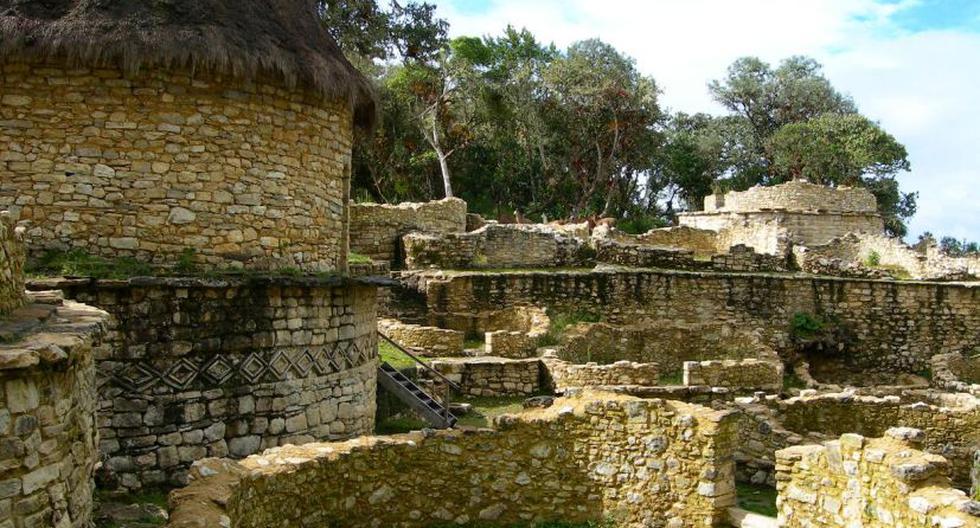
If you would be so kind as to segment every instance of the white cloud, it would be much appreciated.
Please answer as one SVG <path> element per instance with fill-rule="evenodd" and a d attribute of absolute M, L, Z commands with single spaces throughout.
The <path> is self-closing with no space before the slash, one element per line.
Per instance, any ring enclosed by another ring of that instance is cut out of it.
<path fill-rule="evenodd" d="M 721 112 L 705 90 L 707 81 L 723 76 L 726 67 L 739 56 L 754 55 L 773 62 L 794 54 L 812 55 L 825 65 L 827 74 L 839 89 L 852 95 L 864 113 L 877 120 L 908 147 L 914 172 L 902 178 L 903 189 L 920 191 L 920 212 L 912 221 L 913 234 L 926 230 L 980 240 L 980 147 L 980 102 L 975 92 L 980 83 L 980 35 L 954 31 L 911 33 L 894 26 L 889 17 L 916 1 L 883 4 L 870 0 L 825 0 L 814 2 L 789 2 L 782 0 L 715 1 L 711 0 L 665 1 L 616 0 L 488 0 L 486 8 L 474 13 L 457 9 L 451 0 L 438 0 L 440 14 L 450 21 L 452 34 L 497 35 L 507 24 L 527 28 L 541 40 L 563 46 L 577 40 L 598 36 L 636 59 L 639 69 L 655 78 L 663 91 L 663 103 L 674 110 Z"/>

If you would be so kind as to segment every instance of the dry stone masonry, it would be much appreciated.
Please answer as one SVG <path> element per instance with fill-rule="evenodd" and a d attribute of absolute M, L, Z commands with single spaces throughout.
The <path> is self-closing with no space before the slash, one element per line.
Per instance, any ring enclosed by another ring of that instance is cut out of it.
<path fill-rule="evenodd" d="M 464 347 L 464 332 L 436 327 L 405 323 L 392 319 L 379 319 L 377 329 L 400 345 L 419 355 L 442 357 L 462 355 Z"/>
<path fill-rule="evenodd" d="M 345 240 L 352 125 L 351 111 L 344 104 L 324 102 L 321 96 L 267 82 L 248 84 L 219 76 L 146 70 L 126 77 L 118 69 L 67 68 L 60 63 L 38 64 L 7 61 L 0 66 L 0 209 L 8 207 L 16 219 L 26 222 L 31 253 L 36 256 L 48 249 L 78 248 L 92 254 L 110 257 L 132 256 L 149 262 L 173 263 L 191 249 L 200 264 L 212 267 L 278 268 L 287 266 L 320 271 L 345 269 L 347 257 Z"/>
<path fill-rule="evenodd" d="M 539 359 L 509 359 L 489 357 L 454 360 L 445 359 L 433 361 L 429 364 L 433 369 L 442 374 L 451 381 L 462 387 L 465 395 L 477 397 L 528 396 L 538 393 L 541 389 L 541 368 Z M 440 385 L 440 379 L 430 379 L 433 384 Z M 434 393 L 442 394 L 444 389 L 438 388 Z M 423 371 L 422 376 L 428 376 L 427 372 Z"/>
<path fill-rule="evenodd" d="M 68 296 L 100 306 L 113 315 L 108 341 L 112 349 L 98 358 L 101 447 L 108 468 L 125 488 L 184 483 L 188 467 L 195 460 L 209 456 L 241 457 L 282 444 L 347 438 L 371 432 L 374 426 L 377 356 L 374 287 L 342 279 L 258 278 L 241 280 L 145 278 L 126 281 L 84 281 L 64 286 Z"/>
<path fill-rule="evenodd" d="M 558 359 L 557 355 L 552 352 L 545 355 L 541 360 L 551 389 L 557 393 L 563 393 L 573 388 L 587 388 L 617 386 L 652 386 L 657 384 L 659 371 L 658 365 L 651 363 L 638 363 L 627 361 L 619 361 L 606 365 L 600 365 L 594 362 L 582 364 L 569 362 Z"/>
<path fill-rule="evenodd" d="M 193 484 L 175 494 L 170 528 L 231 525 L 243 528 L 277 526 L 323 526 L 339 519 L 352 528 L 381 526 L 408 527 L 478 524 L 509 526 L 553 521 L 576 522 L 611 520 L 625 528 L 651 526 L 694 527 L 720 524 L 734 500 L 731 451 L 732 429 L 729 414 L 683 403 L 612 396 L 608 394 L 558 400 L 551 408 L 499 419 L 496 430 L 470 430 L 361 439 L 338 443 L 277 448 L 234 464 L 210 459 L 197 464 Z"/>
<path fill-rule="evenodd" d="M 897 428 L 886 431 L 884 437 L 873 439 L 854 434 L 844 434 L 839 439 L 820 445 L 796 446 L 777 452 L 779 526 L 790 528 L 824 528 L 862 526 L 872 528 L 898 527 L 913 528 L 970 528 L 978 525 L 977 510 L 963 492 L 953 488 L 947 475 L 948 463 L 942 456 L 925 453 L 917 449 L 921 431 L 907 428 Z"/>
<path fill-rule="evenodd" d="M 401 243 L 401 237 L 410 232 L 432 233 L 437 234 L 466 232 L 467 204 L 458 198 L 449 198 L 437 201 L 420 203 L 405 203 L 394 205 L 366 203 L 352 204 L 350 212 L 350 250 L 377 260 L 390 262 L 394 266 L 401 264 L 404 259 Z"/>
<path fill-rule="evenodd" d="M 0 211 L 0 317 L 21 306 L 24 302 L 24 279 L 23 270 L 25 259 L 25 247 L 22 239 L 22 235 L 15 227 L 10 216 L 5 212 Z"/>

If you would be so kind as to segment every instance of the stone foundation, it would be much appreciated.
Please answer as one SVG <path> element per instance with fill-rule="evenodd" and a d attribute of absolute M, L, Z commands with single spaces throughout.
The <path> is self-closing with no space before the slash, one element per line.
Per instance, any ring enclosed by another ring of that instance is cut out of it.
<path fill-rule="evenodd" d="M 773 360 L 762 360 L 756 359 L 703 361 L 699 362 L 689 361 L 683 363 L 683 379 L 685 385 L 705 385 L 713 387 L 724 387 L 742 391 L 760 390 L 765 391 L 778 391 L 782 389 L 783 383 L 783 365 L 777 358 Z"/>
<path fill-rule="evenodd" d="M 169 72 L 144 69 L 138 74 L 124 76 L 120 70 L 67 68 L 62 64 L 29 64 L 9 62 L 0 65 L 0 121 L 0 209 L 9 208 L 16 219 L 26 222 L 33 257 L 46 250 L 75 248 L 104 257 L 134 257 L 149 262 L 171 265 L 192 249 L 195 260 L 204 267 L 296 268 L 325 271 L 346 269 L 346 222 L 353 120 L 346 103 L 324 103 L 321 96 L 260 81 L 247 84 L 201 72 Z"/>
<path fill-rule="evenodd" d="M 536 359 L 516 360 L 490 357 L 455 360 L 435 360 L 430 363 L 431 367 L 461 387 L 465 395 L 478 397 L 485 396 L 495 397 L 502 396 L 528 396 L 541 392 L 541 382 L 540 361 Z M 435 394 L 443 394 L 443 389 L 436 389 Z M 429 372 L 421 371 L 422 376 L 428 376 Z M 433 383 L 439 384 L 439 380 L 431 379 Z"/>
<path fill-rule="evenodd" d="M 64 286 L 68 296 L 99 306 L 112 314 L 108 353 L 98 356 L 100 449 L 107 460 L 106 466 L 127 489 L 149 485 L 185 483 L 187 469 L 193 461 L 209 456 L 242 457 L 276 445 L 346 438 L 371 432 L 374 426 L 377 354 L 375 318 L 375 288 L 339 279 L 262 279 L 229 280 L 145 278 L 126 281 L 96 281 Z"/>
<path fill-rule="evenodd" d="M 393 319 L 379 319 L 378 324 L 378 329 L 394 341 L 413 352 L 425 356 L 437 357 L 458 356 L 462 354 L 464 347 L 464 332 L 435 327 L 403 323 Z"/>
<path fill-rule="evenodd" d="M 352 528 L 382 526 L 405 528 L 474 523 L 507 526 L 554 522 L 578 523 L 609 520 L 624 528 L 651 526 L 691 527 L 721 525 L 727 507 L 734 504 L 731 445 L 734 434 L 728 414 L 689 404 L 600 394 L 556 401 L 551 408 L 498 419 L 498 430 L 471 430 L 366 438 L 340 443 L 278 448 L 236 463 L 217 460 L 204 461 L 194 470 L 201 478 L 172 496 L 171 528 L 230 525 L 245 528 L 279 525 L 319 527 L 338 521 Z"/>
<path fill-rule="evenodd" d="M 870 439 L 854 434 L 844 434 L 840 439 L 820 445 L 797 446 L 777 452 L 778 525 L 789 528 L 842 527 L 852 526 L 925 528 L 942 527 L 970 527 L 978 525 L 977 509 L 962 491 L 953 489 L 948 477 L 948 463 L 943 457 L 916 450 L 919 431 L 901 428 L 886 430 L 884 438 Z"/>
<path fill-rule="evenodd" d="M 95 362 L 108 314 L 99 310 L 69 301 L 62 303 L 58 297 L 50 294 L 38 295 L 37 302 L 16 310 L 8 319 L 0 320 L 0 430 L 0 465 L 3 469 L 0 478 L 0 527 L 30 527 L 86 528 L 90 526 L 93 502 L 93 472 L 99 459 L 96 414 L 97 399 Z"/>
<path fill-rule="evenodd" d="M 592 252 L 585 239 L 570 236 L 556 231 L 549 226 L 533 224 L 489 224 L 475 231 L 463 233 L 410 233 L 402 238 L 407 269 L 424 269 L 428 268 L 447 269 L 546 267 L 578 267 L 593 264 Z"/>
<path fill-rule="evenodd" d="M 350 204 L 350 250 L 374 259 L 391 263 L 393 267 L 399 267 L 404 260 L 400 239 L 405 234 L 415 231 L 426 233 L 460 233 L 466 231 L 467 203 L 457 198 L 450 198 L 441 200 L 419 203 L 405 203 L 394 205 L 366 203 Z"/>
<path fill-rule="evenodd" d="M 568 389 L 616 386 L 655 386 L 658 381 L 658 365 L 651 363 L 637 363 L 626 361 L 619 361 L 606 365 L 600 365 L 596 363 L 576 364 L 560 360 L 553 354 L 546 354 L 541 361 L 547 376 L 549 388 L 556 393 L 565 393 Z"/>

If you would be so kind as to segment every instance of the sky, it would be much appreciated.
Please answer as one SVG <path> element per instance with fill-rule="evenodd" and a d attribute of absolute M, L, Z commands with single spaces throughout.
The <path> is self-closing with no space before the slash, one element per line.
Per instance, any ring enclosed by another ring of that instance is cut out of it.
<path fill-rule="evenodd" d="M 578 40 L 598 37 L 635 59 L 638 69 L 654 78 L 662 91 L 661 103 L 671 111 L 725 113 L 709 96 L 706 82 L 723 77 L 729 64 L 741 56 L 756 56 L 773 64 L 791 55 L 809 55 L 824 65 L 824 73 L 838 90 L 851 96 L 863 114 L 874 120 L 908 148 L 912 171 L 898 175 L 902 190 L 919 192 L 919 210 L 910 222 L 910 242 L 923 232 L 980 240 L 980 0 L 435 0 L 439 15 L 450 22 L 450 35 L 499 35 L 508 24 L 529 29 L 540 41 L 564 47 Z"/>

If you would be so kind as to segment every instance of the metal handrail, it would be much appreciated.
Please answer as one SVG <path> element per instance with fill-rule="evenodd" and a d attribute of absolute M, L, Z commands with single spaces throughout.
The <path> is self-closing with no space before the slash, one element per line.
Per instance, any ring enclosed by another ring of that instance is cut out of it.
<path fill-rule="evenodd" d="M 424 362 L 414 354 L 401 345 L 396 342 L 379 330 L 377 333 L 381 337 L 386 341 L 396 347 L 400 351 L 408 356 L 417 363 L 429 371 L 430 371 L 452 388 L 462 393 L 462 389 L 460 386 L 449 379 L 447 377 Z"/>

